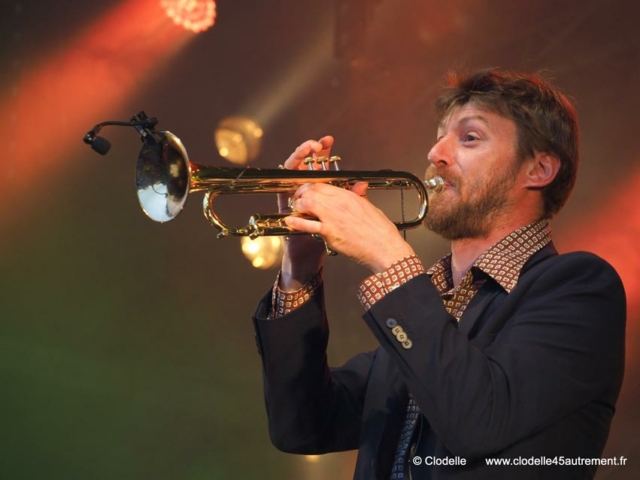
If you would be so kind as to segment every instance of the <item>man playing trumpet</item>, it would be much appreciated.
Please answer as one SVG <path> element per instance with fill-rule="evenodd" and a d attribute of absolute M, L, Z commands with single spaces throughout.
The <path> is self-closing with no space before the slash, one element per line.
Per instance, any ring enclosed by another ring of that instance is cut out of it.
<path fill-rule="evenodd" d="M 321 236 L 332 249 L 371 270 L 356 292 L 366 311 L 363 318 L 381 345 L 375 351 L 359 354 L 337 369 L 327 367 L 328 324 L 325 314 L 322 281 L 325 246 L 308 236 L 296 235 L 289 240 L 275 287 L 262 299 L 254 318 L 263 367 L 270 436 L 277 449 L 309 455 L 359 448 L 355 479 L 445 479 L 516 478 L 591 479 L 597 466 L 583 460 L 602 456 L 624 372 L 625 296 L 618 274 L 603 260 L 585 251 L 559 255 L 551 242 L 549 220 L 563 207 L 574 185 L 578 162 L 578 128 L 574 108 L 561 93 L 536 76 L 492 70 L 453 80 L 436 102 L 438 127 L 436 143 L 428 153 L 427 178 L 442 176 L 444 189 L 430 192 L 426 226 L 451 241 L 451 253 L 426 269 L 391 221 L 364 197 L 366 184 L 356 184 L 351 191 L 320 183 L 301 186 L 289 204 L 299 214 L 287 217 L 286 224 L 298 231 Z M 334 140 L 329 136 L 301 144 L 283 165 L 289 169 L 307 169 L 301 162 L 309 155 L 328 156 Z M 281 211 L 287 209 L 287 199 L 281 199 Z"/>

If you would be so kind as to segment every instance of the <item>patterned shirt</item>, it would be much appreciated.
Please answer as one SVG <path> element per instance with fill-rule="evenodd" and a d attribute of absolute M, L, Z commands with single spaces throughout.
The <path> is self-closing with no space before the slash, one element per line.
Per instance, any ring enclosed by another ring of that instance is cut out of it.
<path fill-rule="evenodd" d="M 491 247 L 478 258 L 467 272 L 458 286 L 454 288 L 451 267 L 451 254 L 446 255 L 435 264 L 426 272 L 442 297 L 446 310 L 459 321 L 474 295 L 487 278 L 491 277 L 509 293 L 516 286 L 521 269 L 531 256 L 551 241 L 551 228 L 546 220 L 541 220 L 515 230 Z M 358 298 L 367 311 L 387 294 L 416 276 L 425 273 L 422 263 L 416 256 L 410 256 L 395 263 L 383 272 L 369 276 L 359 285 Z M 277 318 L 299 307 L 314 294 L 322 282 L 322 270 L 312 280 L 295 292 L 286 293 L 278 288 L 280 273 L 273 287 L 271 318 Z"/>
<path fill-rule="evenodd" d="M 281 272 L 278 273 L 272 292 L 272 308 L 269 318 L 277 318 L 286 314 L 299 307 L 305 302 L 311 298 L 322 283 L 322 268 L 316 276 L 306 283 L 299 289 L 293 292 L 284 292 L 279 287 L 279 283 Z"/>
<path fill-rule="evenodd" d="M 451 254 L 446 255 L 435 264 L 426 272 L 441 296 L 446 310 L 459 321 L 466 308 L 475 294 L 488 277 L 492 278 L 509 293 L 516 286 L 521 269 L 531 256 L 551 241 L 551 228 L 546 220 L 540 220 L 516 230 L 492 246 L 479 257 L 467 272 L 458 286 L 454 288 L 451 267 Z M 372 275 L 359 286 L 358 297 L 367 310 L 388 293 L 424 271 L 419 259 L 413 256 L 395 263 L 384 272 Z"/>

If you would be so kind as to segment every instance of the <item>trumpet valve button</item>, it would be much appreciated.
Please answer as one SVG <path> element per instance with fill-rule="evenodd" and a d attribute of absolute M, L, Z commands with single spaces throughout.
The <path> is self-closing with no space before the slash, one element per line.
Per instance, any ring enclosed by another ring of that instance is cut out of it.
<path fill-rule="evenodd" d="M 331 156 L 329 159 L 330 166 L 331 165 L 333 165 L 333 169 L 337 171 L 339 171 L 339 162 L 341 162 L 341 157 L 337 156 Z"/>
<path fill-rule="evenodd" d="M 306 157 L 303 161 L 304 164 L 307 165 L 309 170 L 313 170 L 313 164 L 315 161 L 316 160 L 312 157 Z"/>
<path fill-rule="evenodd" d="M 316 160 L 317 163 L 321 164 L 323 170 L 327 170 L 327 165 L 328 161 L 329 161 L 327 157 L 323 156 L 319 157 Z"/>

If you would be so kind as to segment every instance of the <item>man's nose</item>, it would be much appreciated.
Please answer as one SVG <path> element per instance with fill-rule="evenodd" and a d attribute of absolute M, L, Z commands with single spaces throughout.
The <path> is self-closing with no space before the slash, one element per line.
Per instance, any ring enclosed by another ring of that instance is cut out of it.
<path fill-rule="evenodd" d="M 453 163 L 452 148 L 452 140 L 447 135 L 439 139 L 429 152 L 427 157 L 430 163 L 436 167 L 442 167 L 449 166 Z"/>

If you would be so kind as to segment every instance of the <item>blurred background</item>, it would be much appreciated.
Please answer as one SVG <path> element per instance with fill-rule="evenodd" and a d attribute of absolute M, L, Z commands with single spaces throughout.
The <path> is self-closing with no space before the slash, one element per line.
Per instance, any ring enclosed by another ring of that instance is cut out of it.
<path fill-rule="evenodd" d="M 257 268 L 244 256 L 238 238 L 220 240 L 201 214 L 201 194 L 193 194 L 180 218 L 162 225 L 148 220 L 138 206 L 132 176 L 141 141 L 132 129 L 108 127 L 101 132 L 114 146 L 104 158 L 82 143 L 83 135 L 96 123 L 111 119 L 127 120 L 141 109 L 160 120 L 158 127 L 180 136 L 193 162 L 220 165 L 251 160 L 254 166 L 273 169 L 302 141 L 332 133 L 337 138 L 334 152 L 343 158 L 343 168 L 407 170 L 421 176 L 436 132 L 431 107 L 448 71 L 500 67 L 542 72 L 575 100 L 581 123 L 582 166 L 574 196 L 553 224 L 559 250 L 593 250 L 616 266 L 625 283 L 629 301 L 626 378 L 605 456 L 629 457 L 625 467 L 600 467 L 598 479 L 636 479 L 640 472 L 638 323 L 640 319 L 640 213 L 636 197 L 640 187 L 638 116 L 640 109 L 640 4 L 633 0 L 531 0 L 527 2 L 494 2 L 487 0 L 327 0 L 232 1 L 106 0 L 100 1 L 3 1 L 0 7 L 0 139 L 3 152 L 0 176 L 4 201 L 0 202 L 0 477 L 8 479 L 282 479 L 349 479 L 353 473 L 355 452 L 310 457 L 282 454 L 269 443 L 262 395 L 260 363 L 250 318 L 259 299 L 271 287 L 278 268 Z M 332 325 L 329 359 L 333 365 L 377 344 L 361 320 L 355 289 L 368 272 L 342 258 L 329 258 L 324 275 Z M 446 254 L 447 244 L 421 227 L 408 233 L 408 239 L 426 265 Z M 274 199 L 225 198 L 223 208 L 232 215 L 268 211 Z"/>

